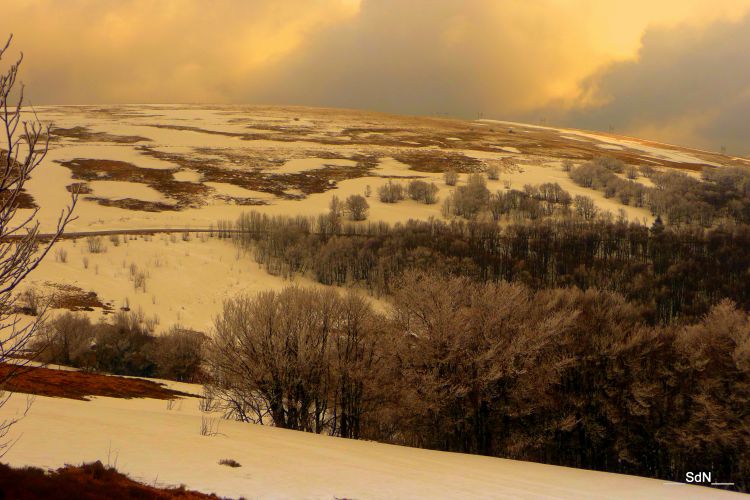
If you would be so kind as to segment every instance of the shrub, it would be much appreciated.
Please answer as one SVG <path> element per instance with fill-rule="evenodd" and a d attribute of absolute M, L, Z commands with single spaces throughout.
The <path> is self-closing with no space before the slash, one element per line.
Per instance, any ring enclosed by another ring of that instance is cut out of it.
<path fill-rule="evenodd" d="M 498 180 L 499 178 L 499 168 L 495 165 L 491 165 L 487 168 L 486 172 L 487 178 L 490 180 Z"/>
<path fill-rule="evenodd" d="M 593 158 L 592 163 L 598 166 L 601 166 L 613 172 L 618 173 L 623 173 L 625 169 L 626 165 L 624 162 L 615 158 L 607 156 Z"/>
<path fill-rule="evenodd" d="M 395 203 L 404 199 L 405 198 L 404 189 L 401 184 L 394 183 L 389 180 L 387 184 L 382 185 L 378 190 L 378 195 L 381 202 L 388 203 Z"/>
<path fill-rule="evenodd" d="M 103 243 L 101 237 L 96 237 L 92 236 L 87 238 L 87 243 L 88 249 L 90 253 L 101 253 L 107 250 Z"/>
<path fill-rule="evenodd" d="M 429 183 L 419 180 L 413 180 L 408 185 L 408 193 L 410 198 L 421 203 L 428 204 L 433 204 L 437 202 L 437 197 L 438 187 L 433 183 Z"/>
<path fill-rule="evenodd" d="M 459 178 L 459 174 L 454 170 L 447 170 L 444 174 L 444 178 L 445 184 L 451 186 L 455 186 L 457 183 Z"/>
<path fill-rule="evenodd" d="M 218 431 L 219 423 L 217 419 L 205 416 L 201 416 L 201 424 L 199 433 L 202 436 L 212 437 L 218 435 Z"/>
<path fill-rule="evenodd" d="M 80 313 L 67 312 L 53 319 L 43 330 L 34 348 L 39 351 L 39 360 L 43 362 L 63 364 L 87 369 L 91 368 L 88 354 L 91 349 L 95 335 L 94 327 L 86 316 Z"/>
<path fill-rule="evenodd" d="M 221 459 L 219 462 L 220 465 L 223 465 L 228 466 L 233 468 L 237 468 L 242 467 L 240 463 L 233 459 Z"/>
<path fill-rule="evenodd" d="M 135 263 L 131 263 L 129 269 L 130 278 L 136 291 L 140 289 L 145 293 L 146 289 L 148 275 L 145 270 L 141 270 Z"/>
<path fill-rule="evenodd" d="M 37 316 L 40 311 L 40 298 L 35 289 L 30 288 L 21 293 L 21 302 L 25 305 L 21 308 L 23 312 L 33 316 Z"/>
<path fill-rule="evenodd" d="M 186 382 L 198 382 L 202 380 L 202 349 L 207 338 L 203 333 L 174 326 L 166 333 L 156 337 L 153 347 L 153 359 L 156 364 L 156 375 L 161 378 Z"/>
<path fill-rule="evenodd" d="M 64 248 L 58 248 L 56 251 L 55 256 L 55 260 L 62 263 L 67 263 L 68 253 L 66 249 Z"/>
<path fill-rule="evenodd" d="M 467 184 L 456 188 L 449 203 L 451 212 L 456 215 L 466 218 L 471 218 L 487 207 L 490 193 L 486 186 L 485 178 L 480 174 L 471 174 L 468 179 Z"/>

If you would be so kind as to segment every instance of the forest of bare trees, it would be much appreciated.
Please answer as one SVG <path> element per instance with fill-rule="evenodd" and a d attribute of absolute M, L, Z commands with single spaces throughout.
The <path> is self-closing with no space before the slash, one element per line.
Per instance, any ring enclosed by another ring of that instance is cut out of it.
<path fill-rule="evenodd" d="M 662 215 L 667 224 L 679 226 L 697 225 L 706 228 L 728 222 L 750 224 L 750 171 L 746 168 L 733 167 L 707 168 L 702 171 L 701 179 L 694 178 L 685 173 L 672 170 L 657 171 L 649 167 L 637 169 L 613 158 L 601 157 L 570 168 L 569 175 L 573 181 L 584 187 L 600 190 L 608 198 L 615 198 L 624 205 L 649 208 L 654 215 Z M 654 187 L 649 187 L 635 180 L 641 175 L 651 181 Z"/>
<path fill-rule="evenodd" d="M 209 393 L 230 417 L 294 429 L 450 451 L 465 452 L 678 480 L 697 462 L 709 464 L 717 476 L 735 478 L 740 489 L 749 487 L 742 479 L 750 473 L 748 420 L 750 416 L 750 318 L 729 301 L 721 301 L 703 317 L 688 324 L 649 325 L 636 307 L 617 293 L 569 288 L 534 290 L 520 283 L 496 282 L 480 283 L 464 277 L 440 277 L 433 274 L 406 272 L 394 284 L 388 313 L 376 313 L 368 301 L 352 292 L 342 296 L 333 291 L 296 287 L 228 300 L 216 321 L 216 337 L 211 341 L 207 363 L 210 374 Z"/>
<path fill-rule="evenodd" d="M 258 262 L 273 274 L 285 276 L 302 273 L 321 283 L 329 285 L 359 285 L 379 295 L 390 294 L 394 280 L 407 270 L 422 270 L 467 277 L 480 282 L 501 280 L 522 283 L 534 289 L 574 286 L 583 290 L 594 288 L 618 292 L 636 305 L 643 316 L 654 324 L 700 317 L 723 298 L 730 298 L 746 311 L 750 306 L 750 289 L 747 285 L 750 265 L 750 227 L 743 225 L 729 225 L 707 229 L 699 227 L 671 228 L 657 223 L 651 228 L 622 221 L 575 218 L 531 220 L 500 226 L 492 221 L 415 221 L 395 226 L 379 223 L 360 225 L 339 225 L 336 230 L 312 218 L 271 217 L 249 212 L 234 225 L 241 232 L 234 235 L 238 244 L 250 249 Z"/>
<path fill-rule="evenodd" d="M 704 174 L 715 186 L 713 223 L 676 221 L 670 186 L 655 173 L 648 173 L 659 188 L 643 196 L 647 206 L 663 203 L 666 223 L 659 216 L 651 227 L 586 211 L 584 204 L 553 183 L 490 194 L 479 175 L 445 201 L 451 213 L 462 216 L 447 223 L 435 220 L 402 224 L 327 224 L 328 216 L 287 218 L 248 213 L 232 224 L 234 242 L 251 253 L 269 272 L 289 277 L 299 273 L 327 285 L 340 285 L 367 290 L 389 303 L 386 312 L 374 312 L 368 304 L 356 338 L 365 340 L 360 351 L 368 363 L 341 364 L 340 342 L 349 338 L 346 299 L 318 291 L 295 288 L 261 297 L 243 297 L 227 303 L 216 327 L 219 334 L 208 360 L 215 395 L 235 417 L 306 430 L 437 449 L 538 461 L 547 463 L 678 480 L 697 462 L 709 464 L 717 476 L 733 478 L 746 491 L 750 462 L 744 451 L 750 444 L 750 286 L 750 227 L 742 223 L 742 171 Z M 343 398 L 342 380 L 358 381 L 357 398 Z M 341 427 L 340 415 L 357 415 L 356 426 Z M 294 312 L 292 325 L 280 320 L 281 310 Z M 238 373 L 238 366 L 252 366 L 252 374 Z M 281 358 L 291 374 L 274 365 Z M 613 167 L 601 161 L 596 168 Z"/>

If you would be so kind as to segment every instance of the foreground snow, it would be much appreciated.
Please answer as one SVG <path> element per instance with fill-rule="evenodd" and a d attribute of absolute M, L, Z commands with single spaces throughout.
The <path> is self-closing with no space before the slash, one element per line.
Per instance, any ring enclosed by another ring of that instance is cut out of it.
<path fill-rule="evenodd" d="M 149 399 L 130 400 L 97 398 L 89 402 L 37 397 L 28 416 L 12 429 L 12 434 L 20 439 L 3 459 L 13 466 L 32 465 L 51 468 L 98 459 L 143 482 L 162 486 L 184 484 L 189 488 L 226 496 L 254 498 L 441 498 L 727 498 L 738 495 L 713 489 L 667 483 L 657 480 L 477 456 L 440 452 L 329 437 L 223 420 L 200 412 L 197 399 L 176 400 L 170 410 L 168 402 Z M 26 397 L 17 393 L 0 411 L 0 418 L 6 418 L 25 407 Z M 207 419 L 219 433 L 211 437 L 199 435 L 202 419 Z M 197 393 L 201 386 L 169 383 L 175 389 Z M 239 469 L 218 465 L 220 459 L 234 459 L 243 465 Z"/>

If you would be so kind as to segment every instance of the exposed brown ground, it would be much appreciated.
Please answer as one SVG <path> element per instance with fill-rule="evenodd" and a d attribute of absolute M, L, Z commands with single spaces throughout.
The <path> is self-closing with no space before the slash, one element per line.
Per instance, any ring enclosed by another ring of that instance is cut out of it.
<path fill-rule="evenodd" d="M 172 499 L 176 498 L 188 500 L 207 499 L 216 499 L 220 497 L 187 490 L 183 487 L 175 488 L 158 488 L 137 482 L 118 472 L 114 468 L 105 466 L 98 461 L 93 463 L 76 466 L 69 465 L 54 471 L 46 471 L 35 467 L 13 468 L 0 463 L 0 499 L 33 500 L 62 499 L 98 500 L 103 499 L 117 500 L 132 499 Z"/>
<path fill-rule="evenodd" d="M 16 198 L 16 207 L 22 209 L 34 209 L 38 207 L 34 199 L 29 193 L 24 190 L 21 190 Z M 8 195 L 8 191 L 3 191 L 5 192 L 0 193 L 0 205 L 6 200 Z"/>
<path fill-rule="evenodd" d="M 55 283 L 47 282 L 46 285 L 54 290 L 50 295 L 50 307 L 54 309 L 67 309 L 74 312 L 79 311 L 92 311 L 96 308 L 101 308 L 105 313 L 113 311 L 111 304 L 102 302 L 96 293 L 92 291 L 87 292 L 76 286 L 68 284 Z"/>
<path fill-rule="evenodd" d="M 179 397 L 199 397 L 194 395 L 171 390 L 161 384 L 147 380 L 89 373 L 78 371 L 57 370 L 38 367 L 22 367 L 12 364 L 0 363 L 0 381 L 4 381 L 2 389 L 7 391 L 51 397 L 57 397 L 87 401 L 90 396 L 99 396 L 128 399 L 135 398 L 172 399 Z"/>
<path fill-rule="evenodd" d="M 175 205 L 164 203 L 146 202 L 139 200 L 114 200 L 91 197 L 95 201 L 106 206 L 116 206 L 133 210 L 153 211 L 178 210 L 189 207 L 201 206 L 201 199 L 212 190 L 203 184 L 176 180 L 173 175 L 178 169 L 160 169 L 142 168 L 127 162 L 101 159 L 76 159 L 68 161 L 63 161 L 59 163 L 70 169 L 74 179 L 83 181 L 106 180 L 142 183 L 175 200 Z"/>
<path fill-rule="evenodd" d="M 147 142 L 152 140 L 141 136 L 129 136 L 115 135 L 103 132 L 93 132 L 86 127 L 77 126 L 70 128 L 53 128 L 50 133 L 51 140 L 55 140 L 56 137 L 62 137 L 80 142 L 108 142 L 124 144 L 131 144 L 139 142 Z"/>

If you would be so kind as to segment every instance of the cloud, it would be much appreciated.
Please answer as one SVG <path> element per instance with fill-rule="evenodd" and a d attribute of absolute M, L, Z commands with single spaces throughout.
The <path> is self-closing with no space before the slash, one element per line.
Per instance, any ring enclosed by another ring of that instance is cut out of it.
<path fill-rule="evenodd" d="M 25 52 L 23 78 L 36 102 L 61 103 L 185 102 L 230 102 L 258 69 L 296 49 L 311 33 L 356 14 L 359 2 L 351 0 L 286 0 L 282 2 L 267 0 L 99 0 L 14 0 L 3 6 L 3 16 L 0 20 L 0 35 L 12 31 L 15 36 L 14 48 Z"/>
<path fill-rule="evenodd" d="M 404 2 L 396 0 L 364 1 L 357 16 L 320 33 L 297 51 L 274 66 L 249 89 L 249 93 L 266 101 L 367 108 L 397 112 L 420 113 L 447 113 L 474 117 L 476 112 L 495 113 L 524 108 L 543 101 L 556 91 L 563 91 L 584 71 L 590 68 L 590 51 L 582 33 L 570 31 L 555 15 L 554 10 L 562 12 L 558 2 L 547 1 L 515 3 L 512 9 L 492 0 L 459 2 L 444 0 Z"/>
<path fill-rule="evenodd" d="M 747 60 L 750 49 L 750 15 L 735 22 L 719 21 L 707 26 L 649 29 L 643 37 L 641 49 L 636 60 L 614 63 L 595 73 L 583 82 L 581 97 L 576 101 L 560 103 L 539 111 L 567 124 L 583 128 L 606 129 L 611 125 L 620 131 L 646 137 L 716 149 L 723 145 L 736 154 L 750 154 L 750 123 L 747 119 L 750 108 L 750 65 Z"/>

